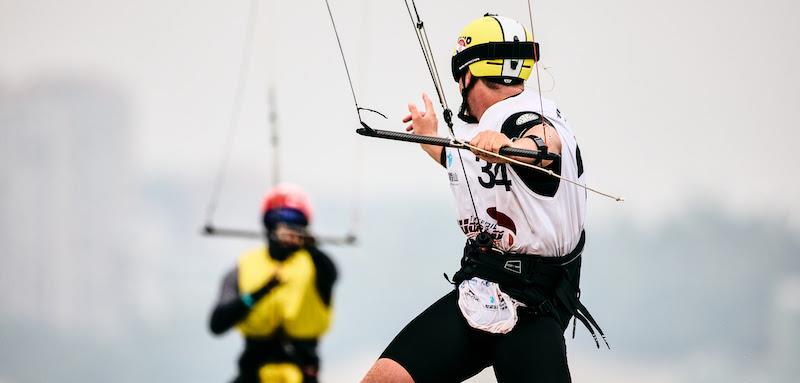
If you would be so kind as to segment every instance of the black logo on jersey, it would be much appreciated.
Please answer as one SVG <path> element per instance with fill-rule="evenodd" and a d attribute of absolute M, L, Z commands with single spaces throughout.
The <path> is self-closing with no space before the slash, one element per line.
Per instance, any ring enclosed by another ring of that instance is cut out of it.
<path fill-rule="evenodd" d="M 486 209 L 487 214 L 496 222 L 490 222 L 482 219 L 478 220 L 474 215 L 468 219 L 459 219 L 458 223 L 464 234 L 468 235 L 483 232 L 489 233 L 493 240 L 493 243 L 498 244 L 502 242 L 504 237 L 506 237 L 507 246 L 510 247 L 515 244 L 516 226 L 513 220 L 506 214 L 497 211 L 496 207 L 491 207 Z"/>
<path fill-rule="evenodd" d="M 494 241 L 498 241 L 502 239 L 504 232 L 503 230 L 499 229 L 498 224 L 481 219 L 477 219 L 474 215 L 468 219 L 459 219 L 458 223 L 464 234 L 468 235 L 479 233 L 483 231 L 488 232 Z"/>
<path fill-rule="evenodd" d="M 458 178 L 456 173 L 454 172 L 448 172 L 450 182 L 452 183 L 456 183 L 458 182 Z"/>

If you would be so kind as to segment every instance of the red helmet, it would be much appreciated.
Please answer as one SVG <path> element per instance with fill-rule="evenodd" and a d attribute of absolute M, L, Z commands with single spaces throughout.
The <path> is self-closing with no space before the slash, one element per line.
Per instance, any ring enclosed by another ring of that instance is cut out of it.
<path fill-rule="evenodd" d="M 307 222 L 311 223 L 312 213 L 310 200 L 307 194 L 298 186 L 291 184 L 280 184 L 269 191 L 265 196 L 262 203 L 261 213 L 265 214 L 270 211 L 276 209 L 284 209 L 282 208 L 294 209 L 302 213 L 305 217 Z"/>

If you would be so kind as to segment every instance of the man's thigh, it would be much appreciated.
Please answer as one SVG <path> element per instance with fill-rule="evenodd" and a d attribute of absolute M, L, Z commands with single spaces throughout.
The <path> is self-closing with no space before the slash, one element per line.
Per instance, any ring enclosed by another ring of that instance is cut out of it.
<path fill-rule="evenodd" d="M 557 321 L 551 317 L 534 317 L 520 320 L 512 332 L 499 338 L 495 346 L 495 353 L 494 368 L 498 383 L 534 382 L 539 383 L 567 383 L 571 382 L 566 353 L 566 347 L 562 329 Z"/>
<path fill-rule="evenodd" d="M 395 338 L 380 357 L 392 359 L 404 367 L 417 383 L 435 382 L 439 383 L 460 382 L 476 374 L 491 364 L 492 340 L 489 335 L 480 332 L 471 328 L 462 317 L 457 302 L 457 294 L 455 289 L 443 297 L 410 322 Z"/>

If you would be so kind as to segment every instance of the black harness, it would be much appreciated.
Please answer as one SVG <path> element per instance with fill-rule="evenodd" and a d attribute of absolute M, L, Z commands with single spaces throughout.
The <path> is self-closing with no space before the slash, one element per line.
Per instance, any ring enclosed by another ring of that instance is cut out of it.
<path fill-rule="evenodd" d="M 544 257 L 536 255 L 507 253 L 492 247 L 492 238 L 488 233 L 482 232 L 474 239 L 468 239 L 465 246 L 460 269 L 453 277 L 453 282 L 457 286 L 463 281 L 476 277 L 499 284 L 502 291 L 528 306 L 518 308 L 520 316 L 552 315 L 559 323 L 563 323 L 556 306 L 560 303 L 576 320 L 580 320 L 592 335 L 598 348 L 599 344 L 596 333 L 599 333 L 608 348 L 604 333 L 587 309 L 579 300 L 580 294 L 578 283 L 580 268 L 580 258 L 585 242 L 585 232 L 581 233 L 580 241 L 573 251 L 562 257 Z M 575 334 L 575 326 L 573 322 L 573 338 Z"/>
<path fill-rule="evenodd" d="M 244 350 L 238 361 L 239 376 L 233 383 L 257 383 L 261 381 L 258 375 L 260 368 L 267 364 L 276 363 L 291 363 L 297 365 L 303 373 L 303 383 L 315 383 L 317 378 L 309 373 L 319 370 L 319 358 L 317 353 L 318 339 L 312 339 L 303 340 L 289 338 L 283 330 L 278 330 L 275 334 L 265 337 L 246 337 Z"/>

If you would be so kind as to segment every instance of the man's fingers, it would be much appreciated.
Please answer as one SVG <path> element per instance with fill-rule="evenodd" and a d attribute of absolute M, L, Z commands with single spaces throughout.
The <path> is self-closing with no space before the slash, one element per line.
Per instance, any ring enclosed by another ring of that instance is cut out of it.
<path fill-rule="evenodd" d="M 426 113 L 427 115 L 430 111 L 432 114 L 433 109 L 433 105 L 430 99 L 427 94 L 423 92 L 422 95 L 423 100 L 425 105 Z"/>
<path fill-rule="evenodd" d="M 498 153 L 500 149 L 503 145 L 504 141 L 499 137 L 495 137 L 495 138 L 492 143 L 491 147 L 491 151 L 495 153 Z"/>
<path fill-rule="evenodd" d="M 504 141 L 499 137 L 488 132 L 480 132 L 470 143 L 471 145 L 479 149 L 490 152 L 497 153 L 502 146 Z M 481 159 L 486 160 L 494 157 L 476 149 L 471 150 Z"/>
<path fill-rule="evenodd" d="M 416 119 L 420 117 L 420 115 L 419 111 L 417 107 L 414 103 L 409 103 L 408 107 L 410 114 L 411 120 Z"/>
<path fill-rule="evenodd" d="M 482 144 L 483 146 L 483 140 L 484 134 L 480 133 L 470 141 L 469 144 L 474 147 L 478 148 L 483 149 Z M 480 156 L 481 153 L 476 149 L 472 148 L 469 149 L 475 154 L 479 156 Z"/>
<path fill-rule="evenodd" d="M 412 102 L 408 104 L 408 109 L 410 113 L 403 120 L 404 123 L 409 124 L 406 130 L 411 131 L 415 134 L 425 135 L 429 136 L 437 134 L 437 123 L 435 112 L 429 98 L 423 94 L 423 98 L 424 104 L 418 106 Z"/>

